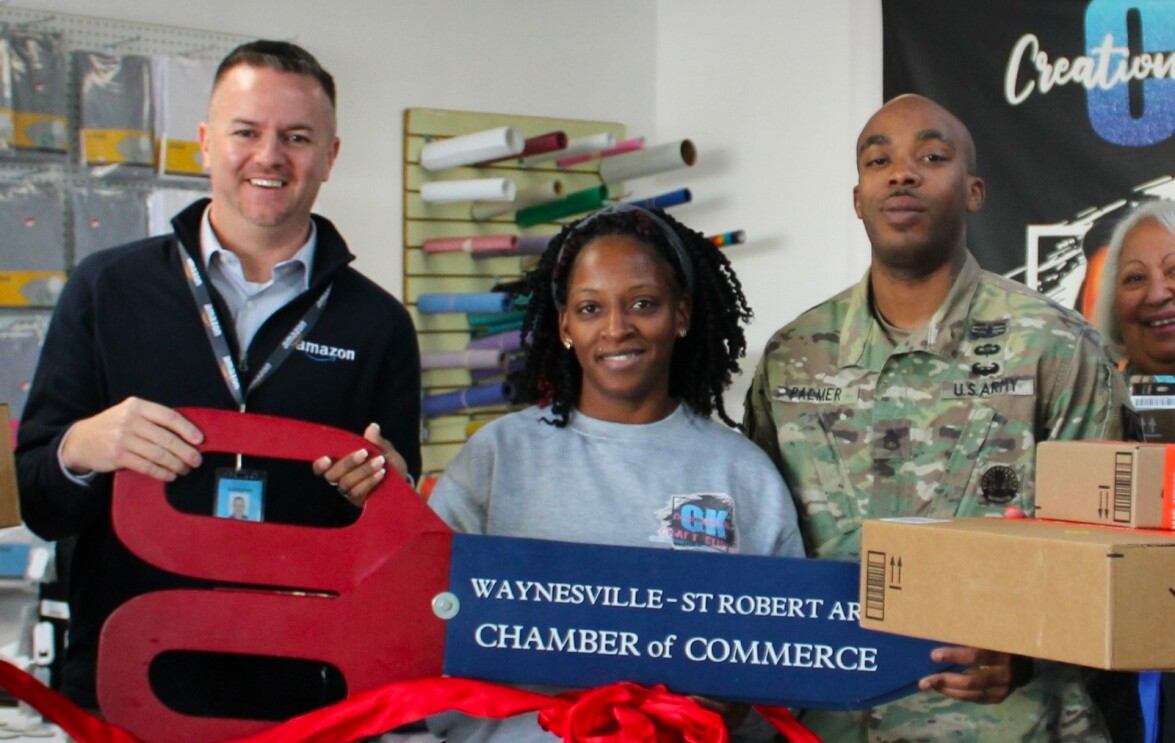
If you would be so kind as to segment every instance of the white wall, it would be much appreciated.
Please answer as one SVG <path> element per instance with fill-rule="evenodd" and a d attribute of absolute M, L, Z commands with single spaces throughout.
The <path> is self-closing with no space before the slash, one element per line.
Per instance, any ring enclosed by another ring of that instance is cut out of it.
<path fill-rule="evenodd" d="M 399 297 L 401 290 L 401 154 L 403 110 L 409 107 L 427 107 L 626 122 L 631 132 L 650 132 L 655 124 L 655 8 L 652 0 L 593 0 L 589 3 L 534 0 L 201 0 L 194 2 L 127 0 L 14 0 L 13 6 L 295 41 L 314 53 L 337 80 L 342 148 L 330 181 L 320 193 L 318 210 L 337 224 L 358 259 L 355 266 Z"/>
<path fill-rule="evenodd" d="M 707 233 L 745 228 L 751 241 L 729 251 L 757 317 L 749 333 L 747 371 L 728 396 L 730 412 L 738 416 L 748 376 L 770 334 L 801 311 L 855 281 L 868 265 L 868 247 L 851 207 L 855 135 L 881 99 L 881 21 L 879 0 L 314 0 L 203 0 L 193 3 L 128 0 L 14 0 L 14 6 L 294 40 L 315 53 L 338 79 L 342 150 L 331 181 L 321 193 L 319 209 L 338 224 L 358 257 L 357 266 L 398 296 L 401 285 L 401 164 L 402 111 L 413 106 L 622 121 L 652 142 L 691 137 L 700 149 L 696 168 L 629 184 L 632 193 L 643 196 L 684 185 L 692 188 L 696 202 L 674 212 L 690 225 Z"/>
<path fill-rule="evenodd" d="M 700 152 L 694 169 L 658 177 L 666 187 L 678 180 L 692 188 L 694 203 L 675 209 L 674 215 L 707 234 L 745 228 L 749 241 L 728 251 L 756 317 L 748 333 L 748 353 L 743 374 L 727 395 L 727 409 L 738 418 L 749 377 L 770 334 L 806 309 L 858 280 L 869 263 L 868 243 L 852 208 L 851 190 L 856 181 L 854 147 L 859 130 L 881 101 L 881 3 L 856 0 L 740 0 L 718 3 L 707 0 L 657 0 L 657 139 L 692 137 Z"/>

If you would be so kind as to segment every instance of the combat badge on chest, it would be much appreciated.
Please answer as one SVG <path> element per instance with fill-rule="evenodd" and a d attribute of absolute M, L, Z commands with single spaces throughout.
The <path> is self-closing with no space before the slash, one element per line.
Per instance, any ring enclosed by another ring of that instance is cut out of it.
<path fill-rule="evenodd" d="M 966 379 L 943 383 L 941 392 L 944 399 L 986 398 L 1010 395 L 1031 395 L 1035 393 L 1035 380 L 1031 377 L 1008 376 L 1006 339 L 1009 323 L 1008 318 L 994 321 L 974 321 L 969 329 L 960 354 L 960 361 L 966 370 Z"/>

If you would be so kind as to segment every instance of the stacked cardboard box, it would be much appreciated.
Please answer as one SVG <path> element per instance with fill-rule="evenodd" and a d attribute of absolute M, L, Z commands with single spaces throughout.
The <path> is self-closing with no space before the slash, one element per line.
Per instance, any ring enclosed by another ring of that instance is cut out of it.
<path fill-rule="evenodd" d="M 1143 440 L 1149 443 L 1175 443 L 1175 377 L 1159 376 L 1137 376 L 1132 376 L 1128 379 L 1132 402 L 1140 417 Z"/>
<path fill-rule="evenodd" d="M 865 522 L 862 544 L 861 625 L 872 629 L 1105 669 L 1138 670 L 1175 669 L 1175 554 L 1175 532 L 1171 531 L 1175 498 L 1175 445 L 1107 442 L 1048 442 L 1038 446 L 1035 503 L 1037 518 L 890 519 Z"/>
<path fill-rule="evenodd" d="M 1175 534 L 1029 519 L 970 518 L 949 520 L 891 519 L 866 522 L 863 540 L 860 625 L 871 629 L 1106 669 L 1131 670 L 1175 668 L 1175 634 L 1169 630 L 1175 617 Z"/>

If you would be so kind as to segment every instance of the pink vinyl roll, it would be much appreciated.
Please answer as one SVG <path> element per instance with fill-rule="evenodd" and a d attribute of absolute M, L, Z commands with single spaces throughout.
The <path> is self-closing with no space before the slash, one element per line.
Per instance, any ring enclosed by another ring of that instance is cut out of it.
<path fill-rule="evenodd" d="M 586 152 L 595 152 L 615 146 L 617 137 L 610 131 L 596 134 L 580 137 L 570 140 L 564 149 L 526 157 L 521 160 L 522 167 L 531 167 L 543 163 Z"/>
<path fill-rule="evenodd" d="M 517 252 L 519 237 L 514 235 L 488 235 L 451 238 L 434 238 L 425 240 L 422 245 L 422 249 L 425 253 L 434 254 L 461 252 L 471 253 L 475 255 L 505 255 Z"/>
<path fill-rule="evenodd" d="M 613 147 L 594 153 L 585 153 L 557 160 L 556 164 L 560 167 L 569 167 L 597 159 L 601 159 L 634 151 L 644 148 L 645 137 L 637 137 L 619 142 Z"/>

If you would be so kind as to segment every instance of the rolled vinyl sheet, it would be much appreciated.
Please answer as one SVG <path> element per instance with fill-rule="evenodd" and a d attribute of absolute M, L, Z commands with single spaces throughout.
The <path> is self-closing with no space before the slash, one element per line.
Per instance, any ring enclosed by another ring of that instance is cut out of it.
<path fill-rule="evenodd" d="M 563 185 L 560 179 L 550 179 L 516 191 L 514 200 L 508 203 L 476 204 L 471 208 L 471 217 L 475 220 L 482 221 L 513 212 L 519 209 L 554 201 L 562 197 L 563 193 Z"/>
<path fill-rule="evenodd" d="M 155 162 L 154 131 L 155 120 L 152 102 L 151 58 L 140 55 L 126 55 L 118 56 L 88 51 L 75 51 L 72 58 L 81 98 L 81 119 L 80 124 L 84 165 L 123 164 L 153 166 Z"/>
<path fill-rule="evenodd" d="M 523 371 L 525 367 L 525 358 L 521 356 L 516 358 L 512 358 L 505 362 L 504 367 L 480 369 L 470 369 L 470 375 L 471 379 L 475 384 L 505 374 L 512 374 Z"/>
<path fill-rule="evenodd" d="M 522 153 L 522 157 L 533 156 L 566 149 L 570 140 L 564 131 L 554 131 L 527 139 Z"/>
<path fill-rule="evenodd" d="M 471 328 L 488 334 L 521 327 L 526 314 L 525 310 L 511 309 L 504 312 L 483 312 L 471 311 L 467 313 L 467 321 Z"/>
<path fill-rule="evenodd" d="M 742 230 L 735 230 L 708 237 L 707 239 L 717 247 L 721 248 L 732 245 L 745 243 L 746 239 L 746 233 Z"/>
<path fill-rule="evenodd" d="M 517 255 L 542 255 L 547 249 L 553 237 L 549 236 L 521 236 L 518 241 L 517 250 Z"/>
<path fill-rule="evenodd" d="M 15 148 L 64 153 L 68 148 L 68 89 L 63 37 L 60 33 L 46 32 L 8 31 L 7 35 L 12 51 L 11 67 L 14 133 L 12 143 Z"/>
<path fill-rule="evenodd" d="M 88 187 L 80 187 L 69 190 L 73 209 L 74 241 L 74 266 L 90 254 L 148 236 L 148 210 L 145 194 L 136 190 Z"/>
<path fill-rule="evenodd" d="M 617 141 L 614 134 L 607 132 L 571 139 L 565 149 L 523 158 L 521 162 L 522 166 L 531 166 L 553 161 L 574 155 L 601 151 L 615 146 Z"/>
<path fill-rule="evenodd" d="M 644 199 L 627 202 L 628 204 L 646 209 L 664 209 L 683 204 L 688 203 L 692 200 L 692 194 L 688 188 L 684 188 L 668 192 Z"/>
<path fill-rule="evenodd" d="M 569 167 L 598 159 L 608 158 L 642 149 L 645 143 L 645 137 L 637 137 L 619 142 L 613 147 L 594 153 L 586 153 L 560 159 L 555 163 L 560 167 Z"/>
<path fill-rule="evenodd" d="M 420 154 L 421 165 L 426 169 L 432 171 L 520 155 L 526 144 L 526 140 L 518 130 L 509 126 L 497 128 L 430 142 L 423 147 Z"/>
<path fill-rule="evenodd" d="M 424 314 L 451 313 L 498 313 L 510 311 L 512 303 L 511 297 L 508 293 L 492 292 L 488 293 L 469 293 L 423 294 L 417 298 L 417 311 Z"/>
<path fill-rule="evenodd" d="M 492 323 L 487 320 L 489 314 L 476 314 L 468 316 L 478 321 L 476 322 L 469 322 L 471 326 L 478 335 L 487 334 L 495 334 L 515 330 L 520 330 L 524 322 L 523 318 L 519 317 L 515 319 L 506 319 L 499 323 Z"/>
<path fill-rule="evenodd" d="M 429 254 L 438 254 L 460 252 L 471 253 L 475 255 L 506 255 L 517 252 L 518 237 L 514 235 L 489 235 L 452 238 L 438 238 L 426 239 L 422 245 L 422 250 Z"/>
<path fill-rule="evenodd" d="M 434 417 L 462 411 L 471 408 L 502 404 L 510 401 L 513 395 L 513 387 L 508 381 L 494 384 L 477 386 L 445 393 L 424 396 L 422 403 L 422 413 L 427 417 Z"/>
<path fill-rule="evenodd" d="M 436 181 L 423 184 L 420 191 L 421 197 L 426 203 L 450 203 L 466 201 L 484 201 L 505 202 L 514 201 L 516 194 L 516 187 L 512 180 L 505 178 L 489 178 L 448 181 Z"/>
<path fill-rule="evenodd" d="M 495 370 L 501 372 L 505 365 L 503 352 L 495 349 L 468 349 L 459 351 L 449 351 L 425 352 L 421 354 L 421 364 L 422 370 L 444 369 Z"/>
<path fill-rule="evenodd" d="M 571 194 L 560 200 L 530 207 L 518 211 L 515 216 L 516 223 L 521 227 L 527 227 L 594 210 L 602 207 L 608 196 L 608 189 L 606 185 L 591 187 Z"/>
<path fill-rule="evenodd" d="M 502 333 L 483 336 L 471 340 L 467 346 L 468 349 L 494 349 L 505 352 L 515 352 L 521 350 L 521 331 L 513 330 Z"/>
<path fill-rule="evenodd" d="M 693 143 L 688 139 L 675 142 L 671 142 L 642 150 L 602 160 L 600 167 L 600 176 L 606 185 L 695 165 L 697 154 Z"/>
<path fill-rule="evenodd" d="M 153 58 L 153 84 L 155 96 L 155 135 L 160 144 L 159 171 L 163 174 L 186 175 L 200 175 L 204 172 L 198 137 L 198 128 L 205 116 L 213 79 L 218 63 L 212 60 L 160 55 Z"/>
<path fill-rule="evenodd" d="M 532 137 L 526 138 L 522 152 L 514 155 L 477 163 L 477 167 L 485 166 L 519 157 L 532 156 L 565 149 L 569 140 L 565 132 L 561 131 L 554 131 Z"/>

